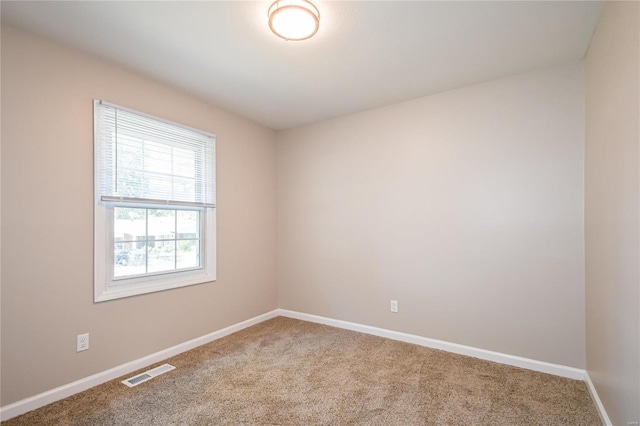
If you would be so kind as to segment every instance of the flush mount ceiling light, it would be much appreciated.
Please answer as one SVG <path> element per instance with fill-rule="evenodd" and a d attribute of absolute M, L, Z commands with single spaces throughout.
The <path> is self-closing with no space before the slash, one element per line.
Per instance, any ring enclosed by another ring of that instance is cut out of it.
<path fill-rule="evenodd" d="M 269 18 L 269 26 L 273 33 L 286 40 L 296 41 L 305 40 L 313 36 L 319 30 L 319 12 L 315 5 L 306 0 L 276 0 L 270 7 L 268 12 Z"/>

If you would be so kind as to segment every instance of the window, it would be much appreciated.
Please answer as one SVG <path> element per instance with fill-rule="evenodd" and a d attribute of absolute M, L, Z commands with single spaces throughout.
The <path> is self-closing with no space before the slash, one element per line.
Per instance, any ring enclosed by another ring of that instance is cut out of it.
<path fill-rule="evenodd" d="M 94 104 L 95 198 L 94 298 L 97 302 L 211 281 L 215 280 L 216 263 L 215 163 L 215 136 L 97 100 Z"/>

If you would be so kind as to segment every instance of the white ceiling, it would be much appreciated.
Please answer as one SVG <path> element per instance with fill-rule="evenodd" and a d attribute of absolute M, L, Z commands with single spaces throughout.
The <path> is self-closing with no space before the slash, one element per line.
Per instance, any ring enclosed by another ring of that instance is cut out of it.
<path fill-rule="evenodd" d="M 449 2 L 427 1 L 358 1 L 354 2 L 314 1 L 321 13 L 320 30 L 311 40 L 288 43 L 269 32 L 266 14 L 272 0 L 224 2 L 104 2 L 90 1 L 1 2 L 2 21 L 92 53 L 188 92 L 210 102 L 275 129 L 284 129 L 443 91 L 512 74 L 580 59 L 584 56 L 603 6 L 601 1 L 535 1 L 527 2 L 505 1 Z"/>

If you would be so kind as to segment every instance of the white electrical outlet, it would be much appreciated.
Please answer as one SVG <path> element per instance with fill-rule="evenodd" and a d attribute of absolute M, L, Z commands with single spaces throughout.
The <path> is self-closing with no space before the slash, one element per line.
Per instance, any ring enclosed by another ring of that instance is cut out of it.
<path fill-rule="evenodd" d="M 77 352 L 84 351 L 89 349 L 89 333 L 85 333 L 77 336 Z"/>
<path fill-rule="evenodd" d="M 398 312 L 398 301 L 396 300 L 391 300 L 390 307 L 391 312 L 396 313 Z"/>
<path fill-rule="evenodd" d="M 639 423 L 636 421 L 631 421 L 633 422 L 628 422 L 628 426 L 639 426 Z"/>

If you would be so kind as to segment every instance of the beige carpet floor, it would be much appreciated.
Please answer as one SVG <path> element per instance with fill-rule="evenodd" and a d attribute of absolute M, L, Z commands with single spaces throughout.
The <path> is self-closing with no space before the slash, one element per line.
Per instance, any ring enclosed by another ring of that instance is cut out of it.
<path fill-rule="evenodd" d="M 176 369 L 131 389 L 118 382 L 132 374 L 2 423 L 7 426 L 38 425 L 384 425 L 600 425 L 600 420 L 583 382 L 553 376 L 331 327 L 279 317 L 169 359 Z"/>

